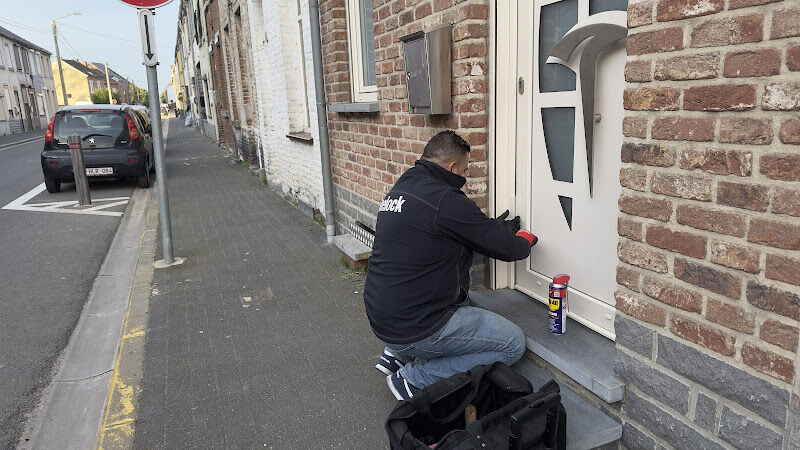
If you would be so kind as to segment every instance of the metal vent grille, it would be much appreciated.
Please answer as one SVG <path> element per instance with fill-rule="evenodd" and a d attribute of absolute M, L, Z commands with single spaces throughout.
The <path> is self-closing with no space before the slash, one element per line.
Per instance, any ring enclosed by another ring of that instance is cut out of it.
<path fill-rule="evenodd" d="M 371 248 L 373 247 L 374 243 L 374 230 L 373 230 L 359 221 L 353 221 L 350 225 L 350 230 L 352 235 L 357 239 Z"/>

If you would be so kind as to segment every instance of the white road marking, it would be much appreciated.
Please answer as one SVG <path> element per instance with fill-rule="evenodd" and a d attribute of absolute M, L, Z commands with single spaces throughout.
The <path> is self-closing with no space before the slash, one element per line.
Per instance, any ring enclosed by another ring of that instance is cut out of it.
<path fill-rule="evenodd" d="M 42 202 L 44 203 L 25 203 L 33 198 L 46 189 L 45 184 L 42 183 L 11 202 L 0 209 L 11 210 L 50 212 L 66 214 L 78 214 L 122 217 L 122 212 L 103 211 L 106 209 L 127 204 L 130 197 L 93 198 L 93 206 L 85 209 L 75 209 L 78 205 L 78 201 Z"/>

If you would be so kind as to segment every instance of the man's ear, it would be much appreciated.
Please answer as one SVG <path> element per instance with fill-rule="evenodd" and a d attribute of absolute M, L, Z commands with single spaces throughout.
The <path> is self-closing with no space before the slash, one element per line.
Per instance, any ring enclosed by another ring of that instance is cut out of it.
<path fill-rule="evenodd" d="M 451 172 L 453 172 L 454 169 L 457 164 L 455 161 L 450 161 L 452 162 L 449 162 L 443 166 L 445 169 Z"/>

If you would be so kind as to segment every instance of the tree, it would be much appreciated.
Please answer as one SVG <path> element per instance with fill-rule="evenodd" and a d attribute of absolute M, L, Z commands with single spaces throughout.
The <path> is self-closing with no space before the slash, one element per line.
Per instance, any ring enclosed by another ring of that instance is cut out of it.
<path fill-rule="evenodd" d="M 167 104 L 168 103 L 167 94 L 166 90 L 165 90 L 161 92 L 161 97 L 160 95 L 161 103 Z"/>
<path fill-rule="evenodd" d="M 109 102 L 108 93 L 108 89 L 98 89 L 91 93 L 91 97 L 92 103 L 97 104 L 108 104 Z M 117 92 L 112 92 L 112 97 L 119 105 L 120 101 L 119 96 Z"/>
<path fill-rule="evenodd" d="M 148 94 L 147 90 L 139 87 L 131 83 L 131 90 L 132 100 L 134 104 L 138 104 L 142 105 L 149 106 L 149 101 Z"/>

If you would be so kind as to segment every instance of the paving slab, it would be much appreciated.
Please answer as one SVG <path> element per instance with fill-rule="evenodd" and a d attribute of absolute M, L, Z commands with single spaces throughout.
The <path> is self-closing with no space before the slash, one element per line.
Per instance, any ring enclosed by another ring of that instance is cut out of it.
<path fill-rule="evenodd" d="M 302 449 L 313 448 L 388 448 L 383 423 L 396 402 L 386 385 L 385 377 L 373 367 L 383 348 L 371 330 L 363 309 L 363 275 L 340 266 L 341 251 L 326 243 L 325 230 L 285 199 L 283 193 L 263 184 L 242 165 L 229 165 L 220 148 L 188 127 L 169 126 L 167 163 L 174 255 L 187 258 L 184 265 L 155 270 L 145 343 L 144 368 L 134 442 L 136 448 L 200 447 Z"/>

